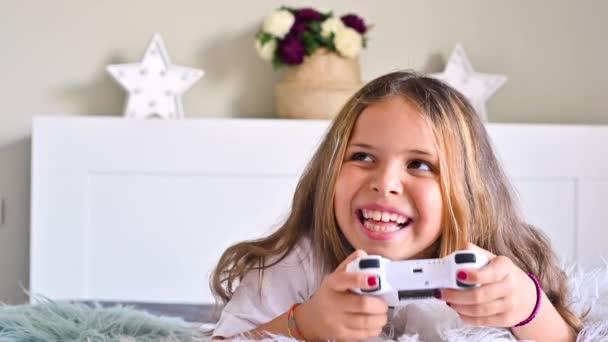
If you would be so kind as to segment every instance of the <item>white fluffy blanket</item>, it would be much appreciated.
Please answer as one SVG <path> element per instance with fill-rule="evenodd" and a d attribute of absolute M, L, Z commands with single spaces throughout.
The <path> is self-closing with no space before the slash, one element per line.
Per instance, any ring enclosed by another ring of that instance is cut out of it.
<path fill-rule="evenodd" d="M 412 304 L 399 308 L 394 314 L 385 336 L 373 339 L 371 341 L 397 341 L 404 342 L 427 341 L 449 341 L 453 342 L 468 341 L 518 341 L 508 329 L 498 328 L 476 327 L 464 325 L 455 312 L 442 302 L 437 300 L 430 300 Z M 569 298 L 570 307 L 578 315 L 590 310 L 584 321 L 584 328 L 579 335 L 577 341 L 593 342 L 608 341 L 608 263 L 605 267 L 586 273 L 573 269 L 569 270 L 571 291 Z M 288 337 L 274 336 L 273 340 L 282 341 L 293 341 Z"/>

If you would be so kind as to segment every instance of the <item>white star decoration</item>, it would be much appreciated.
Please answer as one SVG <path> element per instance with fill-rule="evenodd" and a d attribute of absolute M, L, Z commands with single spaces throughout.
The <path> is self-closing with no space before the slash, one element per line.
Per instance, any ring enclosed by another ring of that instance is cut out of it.
<path fill-rule="evenodd" d="M 168 119 L 183 119 L 183 110 L 181 98 L 181 94 L 187 90 L 205 73 L 201 70 L 172 65 L 160 34 L 155 34 L 148 46 L 141 63 L 108 65 L 107 70 L 129 94 L 124 113 L 126 117 L 135 118 L 145 118 L 158 117 Z"/>
<path fill-rule="evenodd" d="M 462 93 L 471 103 L 481 118 L 487 122 L 487 116 L 485 103 L 507 80 L 507 76 L 496 74 L 487 74 L 474 72 L 471 64 L 461 44 L 457 44 L 453 51 L 447 64 L 443 72 L 430 75 L 445 82 Z"/>

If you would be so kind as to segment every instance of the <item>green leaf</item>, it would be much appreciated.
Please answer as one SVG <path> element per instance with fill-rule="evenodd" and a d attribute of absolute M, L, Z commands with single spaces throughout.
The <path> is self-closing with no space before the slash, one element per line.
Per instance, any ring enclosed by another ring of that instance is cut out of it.
<path fill-rule="evenodd" d="M 308 26 L 309 30 L 315 33 L 320 33 L 321 31 L 321 22 L 311 21 Z"/>
<path fill-rule="evenodd" d="M 332 52 L 336 52 L 335 42 L 334 44 L 335 33 L 332 32 L 329 36 L 330 37 L 324 37 L 320 36 L 322 40 L 322 45 Z"/>
<path fill-rule="evenodd" d="M 285 10 L 290 12 L 295 15 L 297 11 L 295 8 L 292 8 L 284 5 L 280 7 L 279 10 Z"/>
<path fill-rule="evenodd" d="M 367 37 L 363 37 L 362 40 L 362 46 L 363 48 L 367 48 L 367 43 L 368 39 Z"/>
<path fill-rule="evenodd" d="M 306 50 L 308 55 L 312 54 L 313 52 L 321 46 L 317 40 L 315 36 L 315 35 L 308 31 L 306 31 L 302 34 L 301 39 L 303 44 Z"/>
<path fill-rule="evenodd" d="M 272 65 L 274 70 L 277 71 L 287 66 L 282 62 L 278 56 L 278 54 L 276 54 L 273 56 Z"/>
<path fill-rule="evenodd" d="M 262 46 L 273 39 L 273 36 L 267 32 L 261 31 L 256 35 L 256 37 L 260 42 Z"/>
<path fill-rule="evenodd" d="M 330 48 L 333 44 L 332 36 L 331 35 L 328 37 L 324 37 L 321 35 L 318 36 L 318 42 L 324 47 Z"/>
<path fill-rule="evenodd" d="M 322 17 L 322 21 L 323 21 L 331 17 L 332 17 L 333 13 L 333 11 L 330 11 L 326 13 L 321 13 Z"/>

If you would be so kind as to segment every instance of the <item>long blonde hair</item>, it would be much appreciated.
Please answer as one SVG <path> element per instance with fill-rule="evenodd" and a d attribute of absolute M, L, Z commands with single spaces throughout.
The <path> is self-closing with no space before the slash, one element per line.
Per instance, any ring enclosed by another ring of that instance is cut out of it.
<path fill-rule="evenodd" d="M 306 168 L 296 188 L 290 213 L 285 222 L 271 235 L 257 240 L 241 242 L 230 247 L 223 253 L 211 278 L 211 288 L 219 302 L 229 302 L 238 283 L 248 271 L 265 269 L 281 261 L 303 237 L 311 238 L 316 265 L 323 271 L 331 271 L 354 250 L 341 232 L 336 221 L 333 202 L 336 178 L 340 170 L 349 138 L 358 117 L 369 104 L 394 96 L 402 97 L 416 106 L 429 123 L 435 136 L 439 157 L 439 175 L 444 210 L 442 236 L 428 249 L 432 256 L 441 257 L 461 248 L 469 241 L 495 254 L 509 257 L 518 267 L 537 276 L 546 295 L 569 325 L 577 332 L 581 329 L 581 321 L 566 307 L 567 281 L 565 273 L 559 268 L 556 257 L 547 238 L 542 232 L 523 221 L 516 206 L 510 185 L 492 149 L 485 127 L 470 104 L 462 94 L 438 80 L 411 72 L 393 72 L 369 82 L 348 101 L 332 123 L 327 134 Z M 275 257 L 272 262 L 267 262 L 268 257 Z"/>

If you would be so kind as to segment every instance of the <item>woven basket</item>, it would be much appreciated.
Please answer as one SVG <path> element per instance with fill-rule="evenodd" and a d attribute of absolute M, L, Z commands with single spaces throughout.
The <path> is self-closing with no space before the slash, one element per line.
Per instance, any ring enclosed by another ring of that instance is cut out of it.
<path fill-rule="evenodd" d="M 303 63 L 297 66 L 291 67 L 286 71 L 282 80 L 275 85 L 276 108 L 278 116 L 283 118 L 328 119 L 335 117 L 347 101 L 363 84 L 360 75 L 359 60 L 344 58 L 320 48 L 313 55 L 306 57 Z"/>

